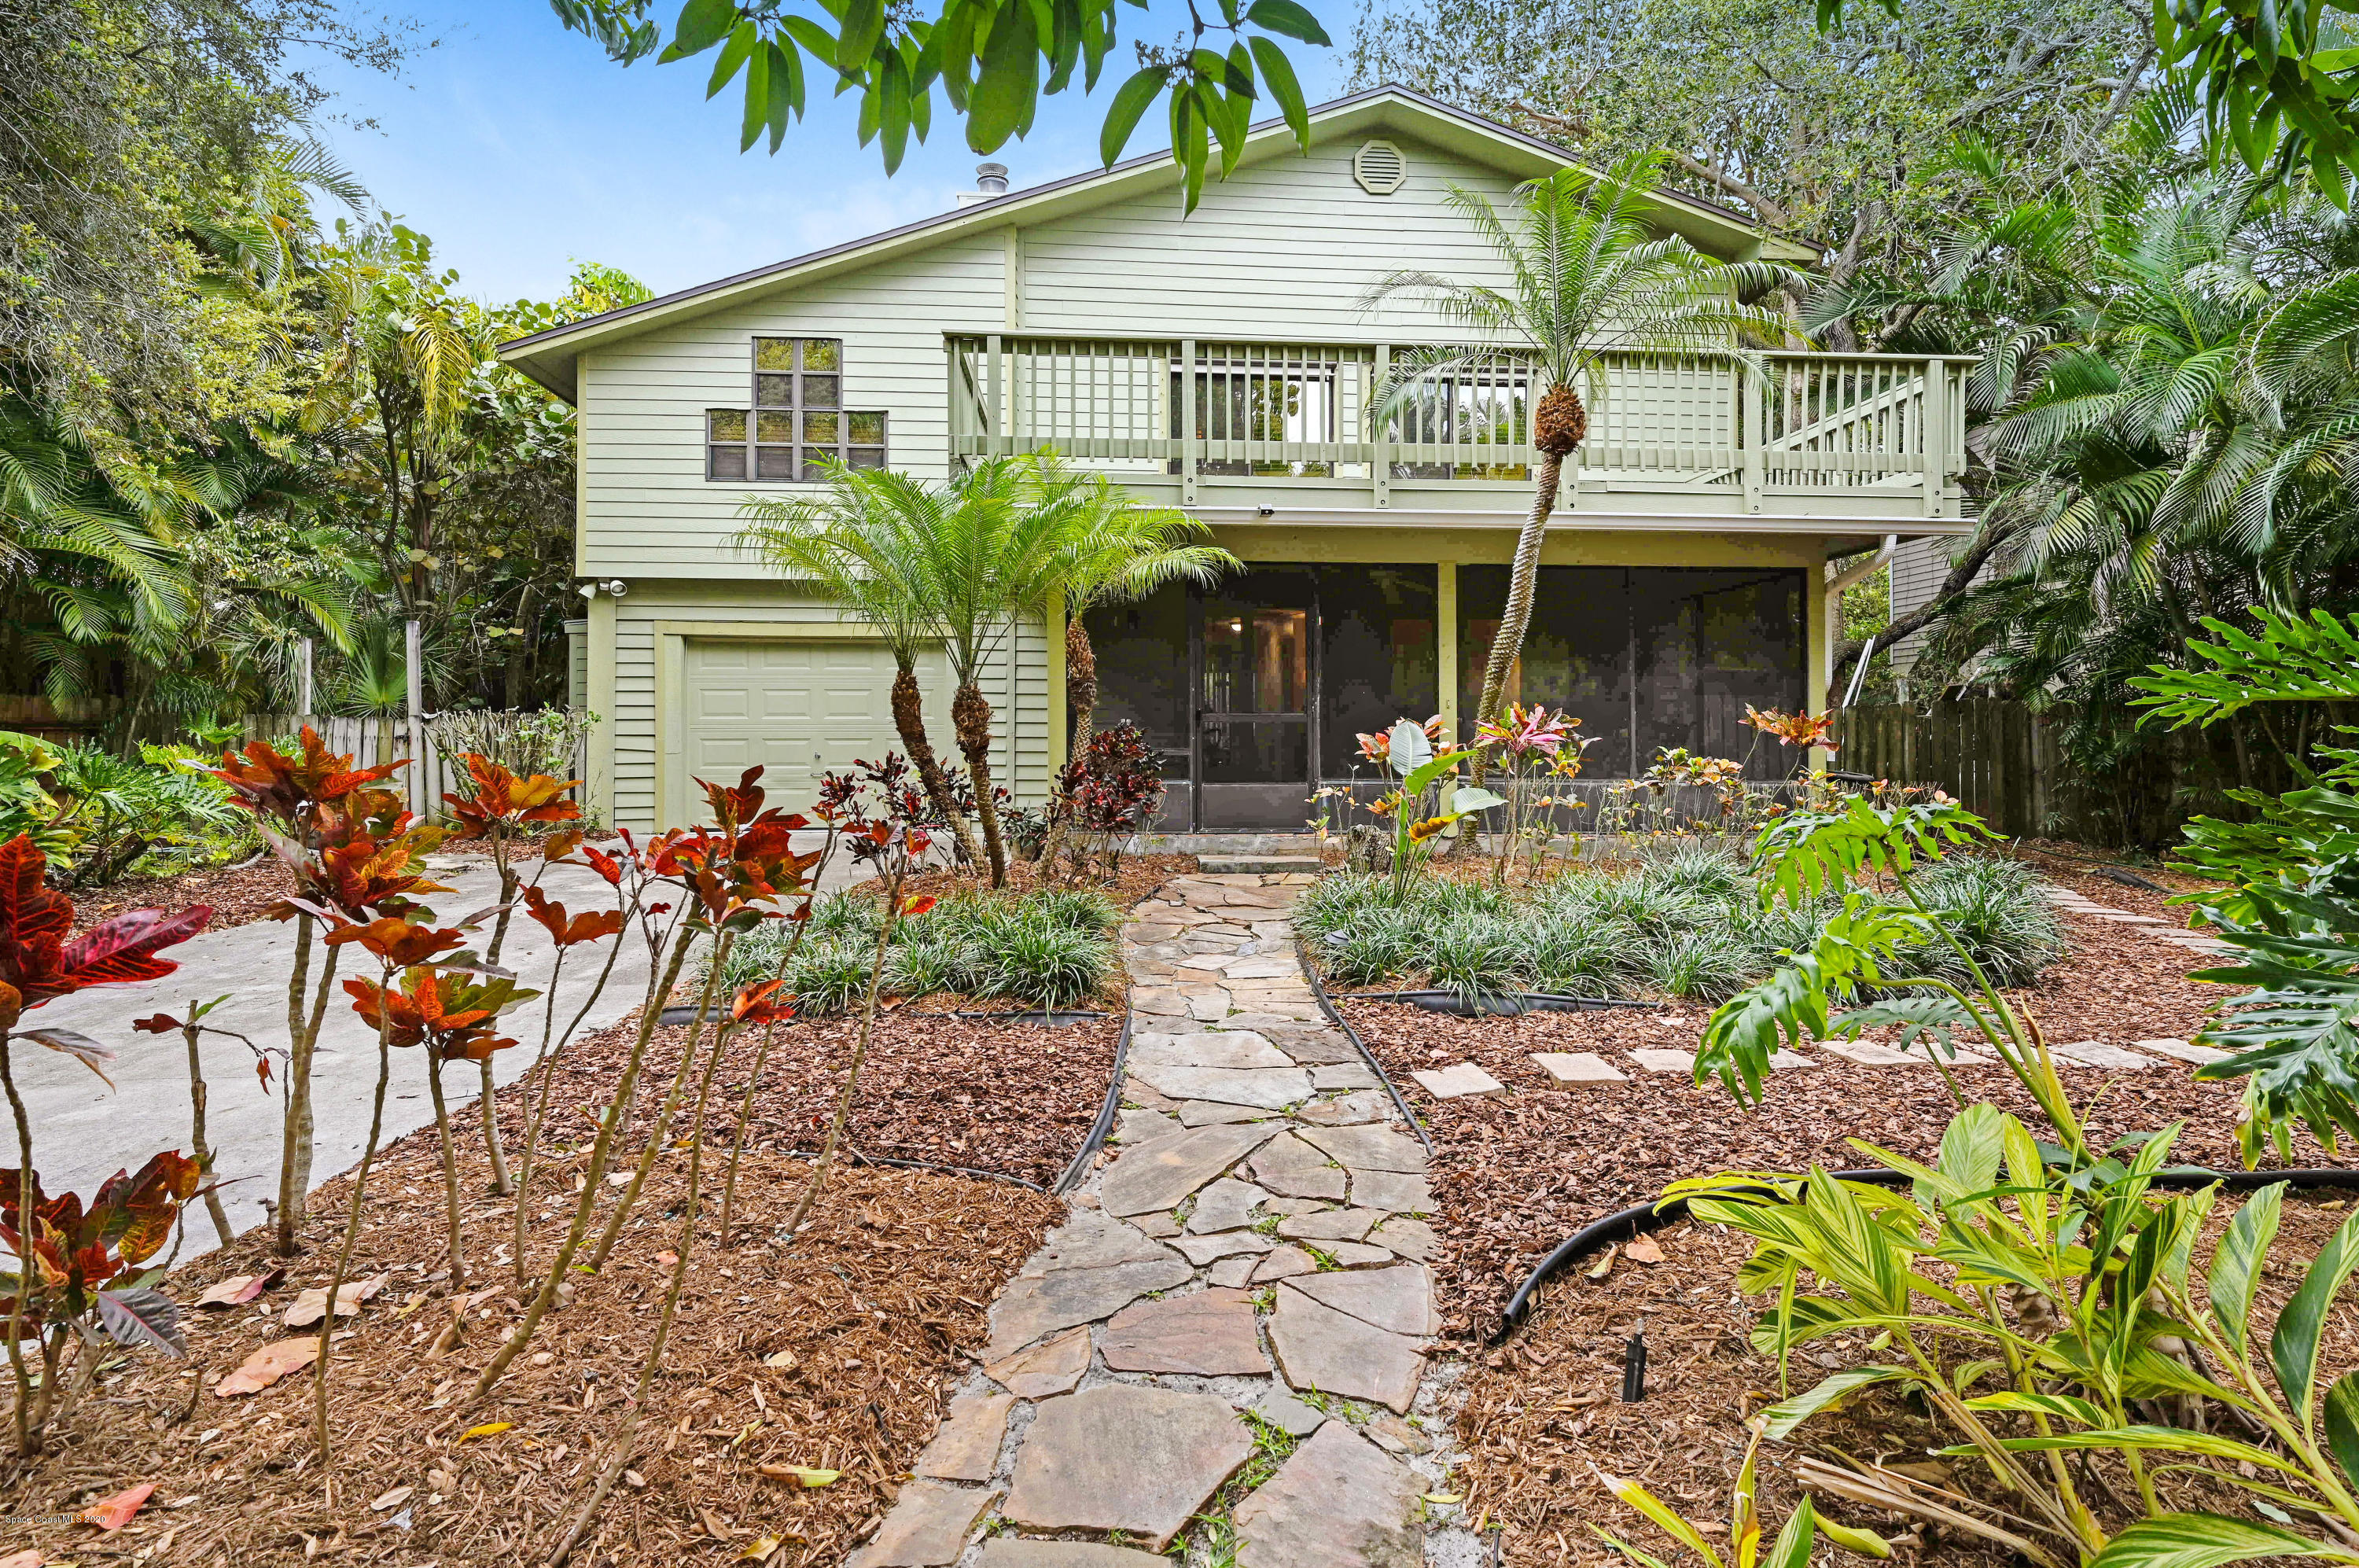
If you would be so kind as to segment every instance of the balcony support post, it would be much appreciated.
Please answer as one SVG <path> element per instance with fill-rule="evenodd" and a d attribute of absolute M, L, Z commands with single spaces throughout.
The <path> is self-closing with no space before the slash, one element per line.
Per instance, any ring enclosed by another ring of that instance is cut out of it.
<path fill-rule="evenodd" d="M 1197 499 L 1198 454 L 1201 443 L 1197 390 L 1198 349 L 1195 339 L 1182 339 L 1180 345 L 1181 414 L 1179 435 L 1182 506 L 1193 506 Z"/>
<path fill-rule="evenodd" d="M 1764 389 L 1765 374 L 1754 374 L 1749 366 L 1739 366 L 1745 499 L 1746 512 L 1756 515 L 1761 511 L 1766 475 Z"/>
<path fill-rule="evenodd" d="M 1375 413 L 1388 387 L 1390 370 L 1390 344 L 1379 344 L 1375 347 L 1367 405 L 1371 447 L 1370 474 L 1373 490 L 1373 505 L 1381 507 L 1389 506 L 1389 472 L 1391 464 L 1386 431 L 1387 420 Z"/>
<path fill-rule="evenodd" d="M 1002 419 L 1003 354 L 1003 336 L 997 332 L 987 336 L 988 378 L 985 412 L 987 423 L 986 453 L 995 455 L 1014 449 L 1004 439 L 1007 433 Z"/>
<path fill-rule="evenodd" d="M 1926 517 L 1938 517 L 1943 515 L 1949 479 L 1948 440 L 1948 375 L 1946 362 L 1939 357 L 1925 361 L 1924 388 L 1919 444 L 1923 465 L 1923 508 Z"/>

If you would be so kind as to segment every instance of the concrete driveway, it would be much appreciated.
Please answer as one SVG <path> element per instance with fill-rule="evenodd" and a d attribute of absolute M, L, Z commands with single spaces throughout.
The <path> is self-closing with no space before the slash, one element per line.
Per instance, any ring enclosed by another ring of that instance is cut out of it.
<path fill-rule="evenodd" d="M 186 1048 L 180 1036 L 137 1034 L 131 1022 L 160 1010 L 184 1017 L 191 999 L 230 998 L 204 1021 L 245 1033 L 259 1046 L 286 1046 L 286 990 L 295 940 L 294 922 L 257 921 L 197 938 L 168 951 L 179 972 L 147 984 L 95 988 L 49 1003 L 27 1019 L 75 1029 L 117 1052 L 112 1090 L 79 1062 L 26 1042 L 15 1047 L 14 1069 L 33 1125 L 36 1162 L 49 1192 L 92 1192 L 103 1179 L 165 1149 L 189 1149 L 190 1127 Z M 251 1053 L 235 1040 L 206 1036 L 201 1050 L 208 1091 L 208 1130 L 233 1226 L 240 1232 L 266 1221 L 264 1200 L 277 1198 L 283 1103 L 258 1084 Z M 327 1011 L 314 1068 L 315 1184 L 356 1165 L 366 1138 L 376 1065 L 375 1032 L 360 1021 L 340 986 Z M 627 931 L 606 988 L 582 1026 L 583 1034 L 614 1023 L 640 1003 L 649 978 L 647 946 Z M 382 1138 L 387 1142 L 433 1120 L 421 1055 L 397 1051 Z M 502 963 L 544 993 L 556 950 L 544 931 L 519 910 L 510 928 Z M 465 869 L 435 874 L 455 890 L 434 898 L 438 912 L 451 919 L 495 903 L 497 881 L 488 861 L 465 857 Z M 506 1030 L 524 1043 L 495 1057 L 497 1082 L 507 1084 L 529 1069 L 540 1037 L 541 1000 L 536 999 L 510 1017 Z M 611 890 L 587 867 L 557 866 L 541 885 L 572 910 L 611 908 Z M 560 1027 L 595 982 L 606 945 L 570 952 L 560 983 Z M 454 1110 L 474 1099 L 481 1077 L 472 1064 L 454 1065 L 444 1073 Z M 216 1245 L 210 1219 L 194 1204 L 181 1258 L 196 1256 Z M 0 1164 L 16 1165 L 14 1137 L 0 1138 Z M 338 977 L 353 973 L 356 950 L 346 949 Z"/>
<path fill-rule="evenodd" d="M 185 1043 L 180 1036 L 138 1034 L 131 1023 L 161 1010 L 184 1018 L 191 1001 L 228 997 L 204 1022 L 245 1033 L 263 1047 L 286 1047 L 286 989 L 295 939 L 294 922 L 259 921 L 202 935 L 167 952 L 181 967 L 170 977 L 141 985 L 99 987 L 49 1003 L 27 1020 L 73 1029 L 117 1052 L 112 1090 L 78 1061 L 27 1042 L 16 1047 L 12 1066 L 34 1130 L 36 1164 L 48 1192 L 90 1192 L 118 1170 L 136 1169 L 159 1149 L 190 1148 L 190 1113 Z M 282 1133 L 282 1101 L 260 1088 L 250 1052 L 235 1040 L 208 1035 L 201 1047 L 208 1091 L 208 1133 L 232 1225 L 239 1233 L 266 1221 L 265 1200 L 276 1200 Z M 376 1065 L 375 1032 L 361 1022 L 339 986 L 326 1014 L 314 1065 L 314 1186 L 355 1167 L 365 1144 Z M 645 943 L 626 930 L 611 977 L 576 1039 L 614 1024 L 640 1004 L 650 976 Z M 439 915 L 451 920 L 495 903 L 497 881 L 489 861 L 470 855 L 436 857 L 434 877 L 453 888 L 432 901 Z M 381 1139 L 387 1143 L 433 1120 L 419 1053 L 397 1051 Z M 518 909 L 501 957 L 527 986 L 545 991 L 555 951 L 545 931 Z M 506 1030 L 522 1043 L 495 1056 L 495 1081 L 504 1087 L 528 1072 L 539 1045 L 542 997 L 510 1015 Z M 612 907 L 612 890 L 586 866 L 549 868 L 540 885 L 572 912 Z M 570 952 L 560 983 L 560 1026 L 579 1007 L 607 956 L 603 943 Z M 455 1064 L 445 1072 L 445 1092 L 454 1110 L 473 1103 L 481 1083 L 477 1069 Z M 217 1244 L 209 1217 L 194 1204 L 179 1257 L 198 1257 Z M 821 877 L 821 887 L 837 890 L 857 878 L 848 855 L 838 854 Z M 16 1165 L 15 1139 L 0 1114 L 0 1167 Z M 798 834 L 797 849 L 818 849 L 823 836 Z M 354 973 L 354 950 L 347 949 L 338 976 Z"/>

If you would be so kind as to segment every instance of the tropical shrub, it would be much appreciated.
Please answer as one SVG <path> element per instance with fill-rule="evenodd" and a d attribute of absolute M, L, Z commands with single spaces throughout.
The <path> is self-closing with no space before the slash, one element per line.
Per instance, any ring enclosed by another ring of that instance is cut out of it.
<path fill-rule="evenodd" d="M 1166 792 L 1159 754 L 1137 725 L 1126 720 L 1091 734 L 1081 753 L 1060 776 L 1057 796 L 1069 830 L 1066 842 L 1075 875 L 1083 875 L 1093 857 L 1103 857 L 1109 876 L 1118 871 L 1122 842 L 1151 825 L 1160 813 Z"/>
<path fill-rule="evenodd" d="M 1676 997 L 1722 1002 L 1777 969 L 1788 951 L 1807 951 L 1843 906 L 1840 895 L 1806 894 L 1792 902 L 1764 899 L 1745 862 L 1719 842 L 1689 840 L 1651 850 L 1628 868 L 1571 867 L 1527 884 L 1507 887 L 1489 878 L 1424 877 L 1396 905 L 1390 878 L 1348 872 L 1321 878 L 1298 901 L 1293 918 L 1332 980 L 1355 987 L 1422 981 L 1462 995 L 1528 988 L 1592 998 Z M 2004 986 L 2027 985 L 2065 952 L 2059 923 L 2027 867 L 1996 856 L 1954 855 L 1918 877 L 1919 893 L 1928 909 L 1948 921 L 1963 953 L 1922 934 L 1905 938 L 1903 948 L 1931 975 L 1965 985 L 1971 959 Z"/>
<path fill-rule="evenodd" d="M 2283 1184 L 2255 1192 L 2229 1225 L 2206 1269 L 2194 1257 L 2220 1188 L 2168 1195 L 2153 1187 L 2179 1128 L 2169 1127 L 2130 1151 L 2089 1152 L 2059 1166 L 2023 1122 L 1978 1104 L 1954 1116 L 1930 1165 L 1852 1139 L 1865 1156 L 1909 1179 L 1902 1189 L 1841 1181 L 1818 1169 L 1805 1178 L 1735 1172 L 1673 1185 L 1695 1218 L 1739 1229 L 1756 1241 L 1738 1286 L 1769 1302 L 1752 1333 L 1754 1346 L 1790 1372 L 1798 1351 L 1832 1372 L 1752 1419 L 1760 1434 L 1781 1441 L 1862 1389 L 1904 1391 L 1957 1441 L 1939 1452 L 1972 1460 L 1996 1481 L 2005 1502 L 1989 1505 L 1945 1487 L 1937 1502 L 1872 1465 L 1814 1471 L 1839 1495 L 1973 1535 L 2040 1567 L 2163 1568 L 2299 1555 L 2359 1562 L 2349 1543 L 2359 1522 L 2359 1370 L 2331 1377 L 2320 1364 L 2321 1333 L 2332 1304 L 2359 1262 L 2359 1216 L 2343 1224 L 2273 1322 L 2264 1358 L 2253 1306 L 2279 1220 Z M 2272 1520 L 2324 1519 L 2329 1534 L 2169 1508 L 2162 1493 L 2188 1484 L 2244 1493 Z M 2109 1537 L 2094 1508 L 2098 1503 L 2145 1516 Z"/>

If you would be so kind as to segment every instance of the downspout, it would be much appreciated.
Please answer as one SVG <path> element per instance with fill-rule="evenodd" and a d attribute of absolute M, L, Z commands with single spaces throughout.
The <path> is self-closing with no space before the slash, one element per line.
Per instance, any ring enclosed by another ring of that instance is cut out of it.
<path fill-rule="evenodd" d="M 1839 637 L 1841 596 L 1848 587 L 1864 579 L 1890 561 L 1897 551 L 1897 534 L 1886 534 L 1879 547 L 1866 561 L 1843 570 L 1827 583 L 1824 591 L 1823 611 L 1829 629 L 1825 687 L 1832 695 Z"/>

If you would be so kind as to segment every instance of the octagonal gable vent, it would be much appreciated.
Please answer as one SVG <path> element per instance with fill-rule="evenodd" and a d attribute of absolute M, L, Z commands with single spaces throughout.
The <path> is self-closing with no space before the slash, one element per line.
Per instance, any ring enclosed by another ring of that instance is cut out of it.
<path fill-rule="evenodd" d="M 1406 178 L 1405 159 L 1397 147 L 1386 139 L 1372 139 L 1357 148 L 1353 160 L 1353 173 L 1357 183 L 1369 193 L 1382 196 L 1393 193 L 1402 186 Z"/>

